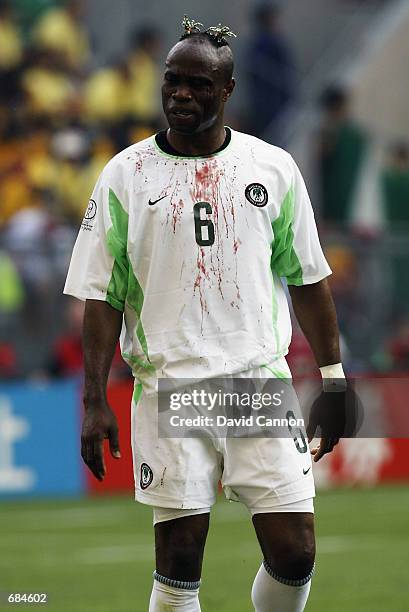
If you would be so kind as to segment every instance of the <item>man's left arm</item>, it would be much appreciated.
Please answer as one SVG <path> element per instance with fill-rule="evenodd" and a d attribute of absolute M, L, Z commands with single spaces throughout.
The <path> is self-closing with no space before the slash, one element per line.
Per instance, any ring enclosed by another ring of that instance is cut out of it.
<path fill-rule="evenodd" d="M 314 354 L 323 379 L 323 391 L 314 403 L 309 414 L 307 432 L 309 440 L 314 437 L 317 427 L 320 431 L 321 439 L 320 445 L 311 451 L 316 462 L 325 454 L 332 450 L 346 430 L 346 400 L 349 393 L 340 359 L 339 336 L 336 311 L 327 279 L 331 271 L 321 247 L 313 211 L 307 189 L 300 171 L 293 159 L 289 156 L 288 174 L 284 189 L 285 195 L 281 203 L 279 213 L 272 221 L 274 240 L 272 245 L 271 266 L 273 272 L 287 281 L 296 316 Z"/>
<path fill-rule="evenodd" d="M 288 285 L 295 314 L 300 326 L 310 345 L 315 357 L 318 367 L 326 366 L 340 363 L 339 332 L 335 307 L 327 278 L 316 283 L 300 286 Z"/>
<path fill-rule="evenodd" d="M 343 377 L 340 354 L 339 341 L 339 334 L 336 311 L 328 281 L 324 279 L 316 283 L 299 286 L 288 286 L 295 314 L 302 330 L 313 351 L 318 367 L 324 368 L 338 364 L 334 372 L 341 372 L 335 376 Z M 311 450 L 315 463 L 325 454 L 331 452 L 339 440 L 339 436 L 330 433 L 328 436 L 322 435 L 319 446 Z M 321 410 L 330 411 L 332 403 L 335 411 L 335 403 L 343 400 L 337 393 L 326 394 L 329 401 L 320 406 Z M 312 437 L 309 433 L 309 443 Z M 310 424 L 312 416 L 310 414 Z"/>

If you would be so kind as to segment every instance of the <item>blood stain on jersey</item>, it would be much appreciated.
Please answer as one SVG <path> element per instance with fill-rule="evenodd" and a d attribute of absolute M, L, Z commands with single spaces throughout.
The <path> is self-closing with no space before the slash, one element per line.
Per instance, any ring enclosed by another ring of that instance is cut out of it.
<path fill-rule="evenodd" d="M 235 254 L 236 254 L 239 247 L 242 243 L 240 239 L 238 237 L 235 241 L 234 239 L 233 248 Z"/>
<path fill-rule="evenodd" d="M 205 298 L 203 290 L 203 283 L 206 279 L 209 280 L 209 273 L 206 268 L 205 263 L 205 253 L 203 248 L 198 248 L 197 264 L 198 272 L 195 280 L 194 285 L 193 293 L 195 294 L 197 289 L 198 290 L 201 308 L 201 312 L 202 316 L 201 321 L 201 333 L 203 330 L 203 320 L 205 311 L 209 315 L 209 311 L 206 299 Z"/>
<path fill-rule="evenodd" d="M 143 163 L 143 161 L 142 156 L 138 156 L 135 163 L 135 174 L 140 173 L 142 169 Z"/>
<path fill-rule="evenodd" d="M 202 169 L 196 169 L 196 181 L 202 184 L 209 180 L 209 167 L 205 162 Z"/>
<path fill-rule="evenodd" d="M 172 215 L 172 220 L 173 234 L 174 232 L 175 234 L 177 222 L 180 221 L 184 206 L 184 203 L 182 199 L 178 199 L 180 200 L 176 203 L 171 201 Z"/>
<path fill-rule="evenodd" d="M 180 180 L 176 178 L 176 167 L 174 166 L 170 176 L 168 187 L 166 188 L 170 196 L 170 205 L 167 210 L 165 225 L 171 224 L 173 232 L 173 234 L 176 234 L 177 225 L 181 220 L 181 218 L 184 206 L 184 203 L 182 199 L 177 197 L 180 191 Z"/>
<path fill-rule="evenodd" d="M 163 471 L 160 481 L 160 486 L 163 486 L 164 484 L 164 480 L 167 468 L 166 465 L 163 470 Z"/>
<path fill-rule="evenodd" d="M 223 299 L 222 283 L 223 259 L 223 251 L 225 238 L 222 234 L 222 223 L 220 217 L 220 205 L 221 205 L 224 224 L 228 235 L 228 226 L 225 208 L 221 197 L 220 182 L 225 173 L 217 160 L 210 160 L 205 162 L 197 161 L 195 169 L 195 174 L 193 188 L 191 195 L 194 202 L 204 202 L 209 203 L 212 209 L 211 217 L 207 217 L 213 222 L 215 233 L 215 246 L 211 245 L 210 250 L 210 270 L 216 279 L 218 288 Z"/>
<path fill-rule="evenodd" d="M 198 272 L 194 284 L 194 295 L 198 289 L 202 311 L 202 328 L 204 313 L 209 314 L 205 297 L 206 293 L 206 286 L 210 289 L 214 283 L 223 300 L 225 299 L 226 287 L 224 283 L 225 263 L 225 253 L 231 249 L 236 257 L 233 272 L 233 280 L 236 290 L 235 300 L 229 301 L 231 307 L 240 308 L 241 297 L 238 282 L 238 268 L 237 251 L 241 242 L 236 236 L 235 200 L 232 187 L 236 184 L 237 165 L 233 169 L 233 174 L 226 180 L 226 172 L 223 163 L 219 158 L 210 160 L 197 160 L 190 192 L 193 204 L 203 202 L 211 205 L 211 213 L 207 213 L 207 219 L 212 222 L 214 229 L 214 242 L 205 249 L 198 250 Z"/>

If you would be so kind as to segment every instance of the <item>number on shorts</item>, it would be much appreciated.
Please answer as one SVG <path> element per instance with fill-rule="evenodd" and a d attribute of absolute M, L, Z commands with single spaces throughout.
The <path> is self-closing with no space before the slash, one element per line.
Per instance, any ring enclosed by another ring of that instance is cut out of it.
<path fill-rule="evenodd" d="M 308 449 L 308 445 L 304 435 L 301 429 L 294 430 L 290 423 L 292 419 L 296 420 L 295 414 L 291 411 L 287 411 L 286 418 L 288 422 L 288 428 L 290 433 L 293 437 L 293 440 L 297 450 L 300 453 L 306 453 Z M 301 444 L 299 443 L 301 439 Z"/>

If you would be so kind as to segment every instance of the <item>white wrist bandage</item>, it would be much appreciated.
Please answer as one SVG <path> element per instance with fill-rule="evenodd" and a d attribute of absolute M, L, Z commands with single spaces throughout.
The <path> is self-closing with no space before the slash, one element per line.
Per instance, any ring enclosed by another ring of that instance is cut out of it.
<path fill-rule="evenodd" d="M 323 382 L 323 390 L 326 392 L 340 392 L 346 390 L 347 385 L 343 368 L 341 363 L 336 363 L 338 364 L 334 364 L 321 367 L 320 370 Z"/>

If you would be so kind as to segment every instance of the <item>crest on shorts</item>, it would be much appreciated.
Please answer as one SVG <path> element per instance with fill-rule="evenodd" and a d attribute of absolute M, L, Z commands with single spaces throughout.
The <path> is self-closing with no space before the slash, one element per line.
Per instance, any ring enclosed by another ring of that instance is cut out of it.
<path fill-rule="evenodd" d="M 268 194 L 266 188 L 262 184 L 258 183 L 252 183 L 246 187 L 245 194 L 246 199 L 253 205 L 257 207 L 263 207 L 267 205 L 268 199 Z"/>
<path fill-rule="evenodd" d="M 147 488 L 152 483 L 153 477 L 153 472 L 149 465 L 145 463 L 141 463 L 140 485 L 143 490 Z"/>

